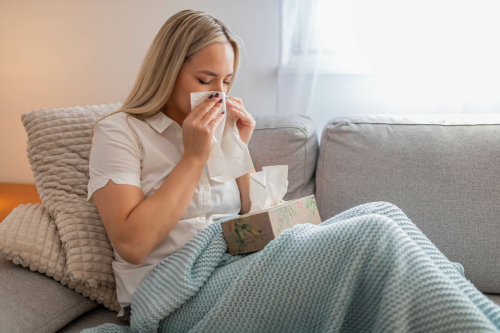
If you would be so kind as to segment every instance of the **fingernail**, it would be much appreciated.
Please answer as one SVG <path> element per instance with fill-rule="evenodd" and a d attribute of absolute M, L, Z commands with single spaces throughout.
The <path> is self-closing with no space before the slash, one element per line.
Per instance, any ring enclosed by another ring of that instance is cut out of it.
<path fill-rule="evenodd" d="M 223 101 L 223 99 L 221 99 L 220 98 L 219 103 L 222 103 Z"/>
<path fill-rule="evenodd" d="M 215 95 L 211 95 L 210 94 L 209 99 L 212 99 L 214 96 Z"/>
<path fill-rule="evenodd" d="M 219 97 L 219 93 L 217 92 L 215 95 L 215 97 Z"/>
<path fill-rule="evenodd" d="M 225 114 L 225 111 L 222 111 L 221 114 Z"/>

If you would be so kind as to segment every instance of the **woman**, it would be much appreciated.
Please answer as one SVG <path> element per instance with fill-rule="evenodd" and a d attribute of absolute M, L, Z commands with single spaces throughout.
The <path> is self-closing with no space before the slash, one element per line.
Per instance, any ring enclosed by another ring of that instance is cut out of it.
<path fill-rule="evenodd" d="M 376 327 L 382 331 L 390 331 L 395 327 L 409 331 L 425 310 L 435 309 L 423 299 L 432 293 L 410 279 L 416 276 L 432 279 L 434 273 L 449 276 L 438 283 L 453 289 L 454 299 L 437 305 L 451 307 L 462 304 L 468 309 L 475 304 L 465 294 L 481 299 L 480 310 L 496 317 L 495 325 L 500 325 L 500 311 L 464 278 L 462 265 L 449 262 L 406 216 L 400 209 L 389 203 L 372 203 L 355 207 L 323 222 L 321 227 L 305 224 L 287 230 L 259 253 L 237 256 L 213 256 L 200 252 L 199 259 L 190 257 L 191 250 L 205 248 L 215 253 L 223 247 L 217 222 L 249 211 L 249 173 L 232 181 L 217 183 L 208 178 L 205 165 L 210 155 L 214 131 L 224 117 L 220 114 L 221 96 L 213 95 L 191 110 L 189 93 L 199 91 L 219 91 L 228 94 L 237 76 L 241 45 L 221 21 L 203 12 L 185 9 L 168 19 L 152 43 L 132 91 L 119 110 L 97 122 L 94 129 L 90 161 L 89 203 L 95 202 L 115 252 L 114 268 L 118 301 L 122 307 L 118 318 L 138 318 L 151 304 L 177 306 L 163 312 L 170 315 L 164 323 L 173 331 L 180 331 L 190 325 L 210 331 L 234 331 L 231 320 L 236 320 L 244 331 L 298 330 L 307 331 L 367 330 Z M 226 109 L 238 117 L 237 125 L 242 141 L 248 145 L 256 123 L 239 98 L 229 96 Z M 194 278 L 199 269 L 177 277 L 173 271 L 203 258 L 200 280 Z M 270 285 L 251 285 L 263 277 L 283 281 L 273 286 L 278 299 L 269 293 L 252 298 Z M 158 278 L 174 289 L 169 300 L 162 303 L 163 289 L 148 293 Z M 250 316 L 238 309 L 247 301 L 261 301 L 262 305 L 245 311 L 262 311 Z M 290 303 L 292 294 L 300 294 L 307 307 L 299 304 L 278 315 Z M 311 283 L 287 290 L 300 276 L 306 281 L 310 275 Z M 305 258 L 324 258 L 327 253 L 330 257 L 319 266 L 312 260 L 301 262 Z M 188 324 L 185 314 L 211 319 L 204 322 L 198 319 Z M 332 317 L 317 316 L 326 307 L 332 307 Z M 323 299 L 322 308 L 310 298 L 317 291 L 316 299 Z M 423 317 L 438 325 L 442 324 L 430 314 Z M 434 267 L 422 275 L 421 263 Z M 137 315 L 130 317 L 133 304 L 137 304 Z M 310 319 L 303 321 L 301 315 L 307 312 Z M 417 311 L 420 300 L 427 306 Z M 404 307 L 404 312 L 396 313 L 397 306 Z M 275 318 L 268 323 L 266 318 L 274 313 Z M 326 274 L 321 279 L 313 280 L 320 273 Z M 266 310 L 267 301 L 275 303 Z M 477 324 L 470 319 L 468 328 Z M 131 302 L 137 289 L 136 303 Z M 193 288 L 183 289 L 194 281 Z M 373 295 L 369 303 L 365 295 Z M 278 262 L 290 263 L 279 267 Z M 416 252 L 419 256 L 405 256 Z M 243 288 L 237 282 L 245 281 Z M 213 307 L 206 305 L 208 298 Z"/>
<path fill-rule="evenodd" d="M 123 317 L 134 291 L 157 262 L 175 252 L 202 229 L 220 217 L 246 213 L 250 210 L 249 187 L 249 173 L 233 181 L 219 183 L 207 178 L 205 165 L 210 155 L 214 130 L 224 118 L 220 111 L 222 99 L 218 94 L 209 97 L 191 111 L 189 93 L 199 91 L 219 91 L 228 94 L 238 73 L 241 45 L 224 24 L 217 19 L 198 11 L 184 10 L 171 17 L 162 27 L 150 47 L 132 91 L 120 109 L 97 121 L 91 134 L 90 177 L 88 188 L 88 203 L 95 203 L 114 249 L 115 259 L 112 263 L 116 280 L 118 301 L 122 308 L 117 317 Z M 237 125 L 242 142 L 249 144 L 256 122 L 245 108 L 241 99 L 229 96 L 226 101 L 227 110 L 238 117 Z"/>

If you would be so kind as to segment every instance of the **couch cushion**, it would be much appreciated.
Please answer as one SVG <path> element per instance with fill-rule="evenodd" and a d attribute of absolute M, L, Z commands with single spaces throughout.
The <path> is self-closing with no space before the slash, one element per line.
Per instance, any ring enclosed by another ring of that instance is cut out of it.
<path fill-rule="evenodd" d="M 323 130 L 316 177 L 316 196 L 321 217 L 325 219 L 357 205 L 374 201 L 388 201 L 400 207 L 406 214 L 443 253 L 449 260 L 462 263 L 466 277 L 483 292 L 500 293 L 500 175 L 499 171 L 500 159 L 500 114 L 424 114 L 419 115 L 388 115 L 356 116 L 337 118 L 330 120 Z"/>
<path fill-rule="evenodd" d="M 263 166 L 276 165 L 288 165 L 288 177 L 289 185 L 284 200 L 289 200 L 314 194 L 315 190 L 314 176 L 319 149 L 318 138 L 314 123 L 310 117 L 303 115 L 294 114 L 288 115 L 277 115 L 255 115 L 256 126 L 253 134 L 248 146 L 256 171 L 261 171 Z"/>
<path fill-rule="evenodd" d="M 84 314 L 77 318 L 56 333 L 79 333 L 83 330 L 89 328 L 94 328 L 101 325 L 110 323 L 115 325 L 126 326 L 130 326 L 130 322 L 124 322 L 117 319 L 115 311 L 113 312 L 101 305 L 96 308 Z"/>
<path fill-rule="evenodd" d="M 96 308 L 99 304 L 64 286 L 50 277 L 37 273 L 18 265 L 0 256 L 0 292 L 1 298 L 0 305 L 1 331 L 10 333 L 39 332 L 52 333 L 63 327 L 82 314 Z M 116 317 L 116 312 L 106 310 Z"/>

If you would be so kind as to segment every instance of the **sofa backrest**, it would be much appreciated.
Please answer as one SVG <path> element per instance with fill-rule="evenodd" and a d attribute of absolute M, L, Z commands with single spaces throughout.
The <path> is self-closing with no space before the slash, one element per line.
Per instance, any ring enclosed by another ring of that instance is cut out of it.
<path fill-rule="evenodd" d="M 319 149 L 319 145 L 317 133 L 313 122 L 310 117 L 303 115 L 296 114 L 286 115 L 255 115 L 256 126 L 248 146 L 256 172 L 261 171 L 263 166 L 278 165 L 288 165 L 288 180 L 289 182 L 287 194 L 284 196 L 284 200 L 290 200 L 310 195 L 315 193 L 315 183 L 314 178 Z"/>
<path fill-rule="evenodd" d="M 500 293 L 500 151 L 500 114 L 425 114 L 420 115 L 387 115 L 339 117 L 329 121 L 323 129 L 316 178 L 316 197 L 322 219 L 328 218 L 357 205 L 375 201 L 386 201 L 397 205 L 437 247 L 450 261 L 462 263 L 466 277 L 483 292 Z"/>

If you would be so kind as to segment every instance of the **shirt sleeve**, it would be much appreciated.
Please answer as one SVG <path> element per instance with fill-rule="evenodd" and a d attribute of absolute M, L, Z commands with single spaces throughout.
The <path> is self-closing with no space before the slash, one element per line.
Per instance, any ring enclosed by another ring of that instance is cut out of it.
<path fill-rule="evenodd" d="M 91 149 L 89 159 L 89 178 L 87 203 L 94 203 L 93 195 L 95 191 L 103 187 L 111 180 L 116 184 L 127 184 L 136 186 L 141 188 L 141 167 L 139 143 L 129 127 L 125 123 L 126 129 L 119 121 L 110 121 L 106 118 L 95 125 Z"/>

